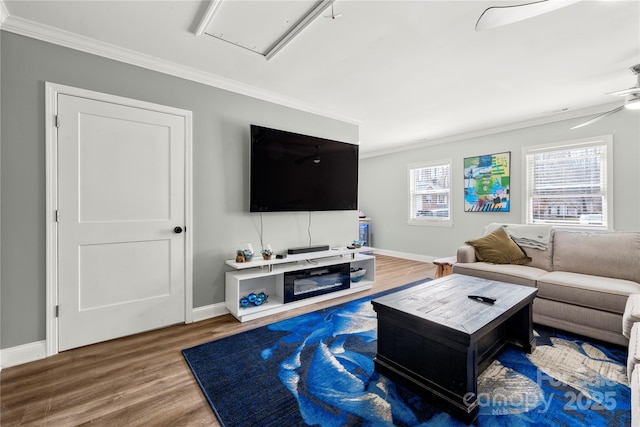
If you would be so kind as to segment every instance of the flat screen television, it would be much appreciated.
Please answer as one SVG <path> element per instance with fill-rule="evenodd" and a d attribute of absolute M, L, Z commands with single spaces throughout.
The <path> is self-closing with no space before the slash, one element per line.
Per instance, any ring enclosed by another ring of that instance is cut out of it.
<path fill-rule="evenodd" d="M 341 210 L 357 210 L 359 149 L 358 145 L 254 125 L 251 126 L 250 212 L 322 211 Z"/>

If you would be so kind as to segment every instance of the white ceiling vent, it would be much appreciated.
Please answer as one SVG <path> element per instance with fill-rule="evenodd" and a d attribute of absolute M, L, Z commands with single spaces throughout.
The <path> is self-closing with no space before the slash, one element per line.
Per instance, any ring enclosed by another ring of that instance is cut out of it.
<path fill-rule="evenodd" d="M 261 0 L 249 1 L 213 0 L 210 5 L 196 31 L 196 35 L 205 34 L 263 55 L 266 59 L 270 59 L 307 26 L 311 22 L 334 2 L 334 0 L 307 0 L 285 1 Z"/>

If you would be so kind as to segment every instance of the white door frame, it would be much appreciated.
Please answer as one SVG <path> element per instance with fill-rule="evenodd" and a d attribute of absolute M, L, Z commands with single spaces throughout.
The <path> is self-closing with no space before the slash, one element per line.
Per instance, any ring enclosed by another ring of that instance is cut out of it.
<path fill-rule="evenodd" d="M 193 323 L 193 311 L 192 240 L 193 236 L 192 225 L 192 111 L 185 110 L 68 86 L 53 83 L 45 82 L 45 125 L 46 199 L 46 355 L 50 356 L 58 353 L 58 319 L 56 315 L 56 307 L 58 303 L 58 244 L 56 214 L 58 197 L 57 138 L 56 118 L 58 110 L 58 95 L 63 94 L 160 112 L 184 117 L 185 121 L 185 264 L 185 319 L 185 323 Z"/>

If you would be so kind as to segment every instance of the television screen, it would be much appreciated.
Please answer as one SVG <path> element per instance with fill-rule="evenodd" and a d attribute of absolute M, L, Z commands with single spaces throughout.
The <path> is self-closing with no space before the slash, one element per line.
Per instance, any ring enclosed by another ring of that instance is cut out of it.
<path fill-rule="evenodd" d="M 258 126 L 251 124 L 251 155 L 250 212 L 316 211 L 339 210 L 356 210 L 358 190 L 358 145 Z"/>

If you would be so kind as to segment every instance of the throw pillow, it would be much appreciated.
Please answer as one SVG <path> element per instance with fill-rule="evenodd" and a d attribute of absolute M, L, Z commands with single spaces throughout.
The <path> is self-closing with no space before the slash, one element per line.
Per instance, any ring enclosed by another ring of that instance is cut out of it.
<path fill-rule="evenodd" d="M 465 243 L 474 247 L 477 259 L 481 261 L 497 264 L 517 264 L 521 265 L 531 262 L 531 258 L 527 256 L 525 252 L 512 240 L 504 228 L 500 228 L 485 236 L 474 240 L 466 241 Z"/>

